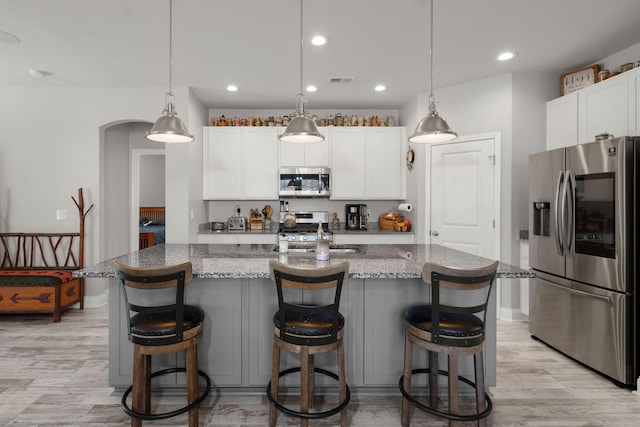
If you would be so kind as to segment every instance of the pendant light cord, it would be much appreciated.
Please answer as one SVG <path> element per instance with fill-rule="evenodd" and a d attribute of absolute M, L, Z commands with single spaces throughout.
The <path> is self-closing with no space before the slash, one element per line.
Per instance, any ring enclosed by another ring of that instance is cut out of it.
<path fill-rule="evenodd" d="M 430 87 L 429 104 L 429 108 L 430 112 L 435 112 L 435 104 L 433 90 L 433 44 L 434 32 L 433 28 L 434 26 L 433 21 L 434 23 L 433 14 L 433 0 L 430 0 L 430 60 L 429 58 L 430 64 Z"/>
<path fill-rule="evenodd" d="M 303 95 L 303 0 L 300 0 L 300 90 L 299 94 Z"/>
<path fill-rule="evenodd" d="M 173 0 L 169 0 L 169 37 L 169 91 L 169 95 L 173 96 L 172 91 L 172 39 L 173 41 L 172 32 L 172 6 Z"/>

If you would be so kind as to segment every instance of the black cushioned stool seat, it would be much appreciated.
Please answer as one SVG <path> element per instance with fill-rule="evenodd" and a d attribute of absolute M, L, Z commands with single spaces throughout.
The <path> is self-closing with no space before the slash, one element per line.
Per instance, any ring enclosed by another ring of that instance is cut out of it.
<path fill-rule="evenodd" d="M 128 336 L 134 347 L 133 383 L 124 393 L 121 400 L 121 407 L 131 418 L 131 426 L 142 426 L 142 420 L 157 420 L 173 417 L 189 411 L 189 427 L 199 426 L 198 407 L 211 390 L 211 382 L 207 374 L 198 369 L 196 344 L 201 339 L 205 317 L 204 311 L 200 307 L 184 304 L 185 284 L 192 280 L 192 266 L 190 262 L 155 268 L 139 268 L 126 265 L 114 260 L 123 288 L 123 295 L 127 309 Z M 151 379 L 157 376 L 185 371 L 187 378 L 187 390 L 188 404 L 177 410 L 164 413 L 151 413 Z M 173 353 L 183 350 L 186 352 L 186 366 L 165 369 L 151 374 L 151 355 Z M 167 303 L 151 303 L 150 293 L 162 292 L 166 288 L 175 288 L 163 293 Z M 207 384 L 200 394 L 198 380 L 200 376 Z M 128 394 L 133 394 L 131 407 L 127 404 Z"/>
<path fill-rule="evenodd" d="M 334 265 L 315 268 L 294 267 L 271 259 L 269 265 L 271 277 L 275 281 L 278 294 L 278 310 L 273 317 L 274 335 L 272 362 L 272 378 L 267 387 L 267 397 L 271 403 L 268 426 L 275 427 L 278 411 L 300 419 L 300 426 L 307 427 L 310 419 L 324 418 L 340 413 L 341 426 L 346 427 L 348 423 L 346 407 L 350 399 L 350 392 L 346 382 L 346 376 L 343 339 L 345 319 L 338 311 L 343 282 L 348 276 L 349 263 L 345 261 Z M 315 392 L 314 377 L 315 372 L 338 380 L 339 396 L 339 403 L 331 409 L 324 411 L 309 412 L 309 408 L 314 406 L 314 396 Z M 300 410 L 294 410 L 281 404 L 278 399 L 279 377 L 300 371 Z M 284 296 L 286 287 L 300 289 L 306 292 L 334 289 L 330 302 L 315 304 L 289 303 Z M 314 363 L 314 355 L 336 350 L 338 357 L 338 374 L 316 367 Z M 300 354 L 300 367 L 294 367 L 280 371 L 280 349 L 290 352 Z"/>
<path fill-rule="evenodd" d="M 485 327 L 486 311 L 498 263 L 496 261 L 485 267 L 474 269 L 454 269 L 431 263 L 425 263 L 423 270 L 423 281 L 431 286 L 431 304 L 423 304 L 412 306 L 405 311 L 405 347 L 403 376 L 399 379 L 399 387 L 403 397 L 401 417 L 402 427 L 408 427 L 410 419 L 410 404 L 434 416 L 449 419 L 449 426 L 457 426 L 459 422 L 477 421 L 479 425 L 484 423 L 492 408 L 492 403 L 484 388 L 484 376 L 482 350 L 485 337 Z M 459 380 L 475 389 L 476 399 L 476 413 L 462 415 L 459 410 L 458 393 Z M 412 394 L 411 381 L 412 375 L 429 373 L 429 404 L 424 403 Z M 458 357 L 461 353 L 474 355 L 475 382 L 458 375 Z M 448 411 L 438 410 L 438 375 L 448 376 Z M 412 369 L 413 345 L 426 349 L 429 356 L 429 369 Z M 455 300 L 465 302 L 456 304 L 444 304 L 440 293 L 444 287 L 451 293 L 463 293 Z M 448 354 L 448 370 L 438 370 L 438 353 Z M 481 318 L 477 313 L 483 313 Z"/>

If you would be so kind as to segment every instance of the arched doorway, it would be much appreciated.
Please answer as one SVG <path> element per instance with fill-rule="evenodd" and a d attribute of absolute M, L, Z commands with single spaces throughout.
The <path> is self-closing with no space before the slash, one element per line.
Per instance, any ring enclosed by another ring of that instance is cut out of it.
<path fill-rule="evenodd" d="M 106 124 L 100 128 L 100 196 L 101 216 L 99 238 L 100 238 L 99 259 L 107 259 L 127 253 L 138 248 L 132 245 L 133 239 L 137 242 L 138 208 L 140 204 L 140 180 L 144 180 L 144 173 L 145 167 L 140 168 L 140 162 L 145 163 L 144 158 L 148 155 L 161 155 L 155 150 L 160 150 L 164 156 L 164 146 L 150 146 L 144 135 L 151 128 L 152 123 L 140 121 L 122 121 Z M 164 194 L 164 179 L 157 183 L 163 187 L 160 191 Z M 132 202 L 135 187 L 136 199 Z M 147 187 L 148 182 L 144 182 L 143 188 Z M 135 152 L 143 154 L 133 156 Z"/>

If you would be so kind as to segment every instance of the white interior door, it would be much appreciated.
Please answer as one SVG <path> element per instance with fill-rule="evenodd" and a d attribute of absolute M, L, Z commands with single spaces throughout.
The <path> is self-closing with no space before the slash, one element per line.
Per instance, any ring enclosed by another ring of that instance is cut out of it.
<path fill-rule="evenodd" d="M 499 180 L 496 174 L 496 141 L 495 137 L 478 138 L 431 146 L 431 169 L 430 226 L 430 242 L 488 258 L 494 259 L 498 256 L 497 249 L 498 211 L 496 200 L 499 200 Z"/>

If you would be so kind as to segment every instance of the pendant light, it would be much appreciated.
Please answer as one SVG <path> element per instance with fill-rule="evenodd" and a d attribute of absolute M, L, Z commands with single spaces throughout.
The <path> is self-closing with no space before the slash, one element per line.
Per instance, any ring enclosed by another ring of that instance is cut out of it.
<path fill-rule="evenodd" d="M 297 96 L 296 103 L 296 111 L 293 118 L 285 130 L 285 132 L 278 137 L 280 141 L 295 143 L 307 143 L 320 142 L 324 140 L 324 136 L 319 132 L 316 125 L 305 113 L 306 99 L 302 89 L 303 83 L 303 74 L 302 70 L 303 64 L 303 0 L 300 0 L 300 91 Z"/>
<path fill-rule="evenodd" d="M 457 133 L 452 130 L 444 119 L 439 116 L 436 110 L 433 92 L 433 4 L 433 0 L 429 0 L 431 9 L 430 15 L 431 23 L 430 29 L 431 33 L 430 40 L 430 89 L 428 111 L 428 115 L 419 122 L 414 132 L 409 138 L 409 142 L 418 143 L 433 143 L 449 141 L 457 137 Z"/>
<path fill-rule="evenodd" d="M 195 138 L 188 131 L 186 127 L 175 111 L 175 97 L 172 92 L 172 4 L 173 0 L 169 0 L 169 92 L 165 94 L 165 99 L 166 107 L 163 111 L 163 115 L 156 121 L 151 130 L 146 133 L 145 137 L 150 140 L 155 142 L 178 143 L 191 142 Z"/>

